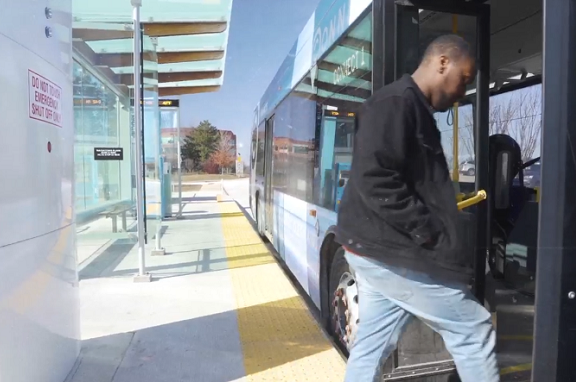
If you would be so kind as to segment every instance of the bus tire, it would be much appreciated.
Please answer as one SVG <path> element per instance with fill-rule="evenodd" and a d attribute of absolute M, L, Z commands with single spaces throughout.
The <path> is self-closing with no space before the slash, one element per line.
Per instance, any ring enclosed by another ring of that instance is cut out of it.
<path fill-rule="evenodd" d="M 343 247 L 339 247 L 336 251 L 330 267 L 329 282 L 329 295 L 333 298 L 330 305 L 329 333 L 333 336 L 334 340 L 342 352 L 348 357 L 350 346 L 353 342 L 355 337 L 359 321 L 358 292 L 355 272 L 350 267 L 345 258 L 345 251 Z M 382 360 L 376 372 L 376 376 L 375 380 L 379 381 L 383 379 L 385 374 L 391 372 L 394 367 L 394 360 L 392 355 L 386 360 Z M 342 330 L 346 331 L 345 335 L 346 339 L 341 334 Z M 344 293 L 342 293 L 341 289 L 348 292 L 348 296 Z M 346 304 L 342 304 L 344 299 L 348 301 Z M 347 325 L 350 330 L 345 330 Z M 347 307 L 349 312 L 345 314 Z"/>
<path fill-rule="evenodd" d="M 343 247 L 339 247 L 336 251 L 330 267 L 329 280 L 329 298 L 331 298 L 330 306 L 329 331 L 339 348 L 347 355 L 356 333 L 358 321 L 358 297 L 357 286 L 355 276 L 353 271 L 349 266 L 344 256 L 345 252 Z"/>

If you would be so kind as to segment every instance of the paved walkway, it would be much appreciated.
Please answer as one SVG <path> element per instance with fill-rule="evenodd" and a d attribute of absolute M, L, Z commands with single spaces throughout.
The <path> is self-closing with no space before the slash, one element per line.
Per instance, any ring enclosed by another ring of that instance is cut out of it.
<path fill-rule="evenodd" d="M 219 184 L 207 184 L 198 193 L 184 193 L 183 220 L 166 221 L 162 243 L 167 256 L 146 256 L 147 269 L 153 276 L 152 283 L 133 283 L 138 264 L 136 251 L 132 243 L 115 243 L 108 252 L 84 268 L 80 275 L 82 350 L 81 358 L 69 382 L 168 382 L 189 381 L 212 382 L 241 381 L 342 381 L 346 362 L 333 347 L 309 312 L 306 305 L 235 202 L 228 200 L 216 202 Z"/>

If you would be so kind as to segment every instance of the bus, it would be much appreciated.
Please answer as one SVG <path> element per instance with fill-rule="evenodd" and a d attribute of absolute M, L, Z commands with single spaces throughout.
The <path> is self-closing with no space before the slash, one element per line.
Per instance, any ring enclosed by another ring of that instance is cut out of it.
<path fill-rule="evenodd" d="M 569 122 L 576 103 L 572 88 L 566 85 L 576 74 L 575 56 L 573 52 L 576 2 L 572 0 L 497 0 L 487 1 L 441 0 L 321 0 L 254 110 L 251 138 L 250 179 L 250 202 L 259 235 L 271 242 L 278 255 L 321 314 L 323 324 L 345 354 L 353 342 L 359 317 L 357 287 L 354 272 L 345 261 L 343 248 L 333 237 L 338 208 L 349 174 L 359 107 L 377 89 L 416 69 L 426 44 L 441 34 L 457 33 L 470 42 L 477 58 L 477 78 L 467 91 L 466 98 L 447 112 L 434 114 L 443 137 L 443 149 L 461 200 L 486 192 L 488 197 L 461 212 L 471 216 L 469 228 L 465 231 L 476 270 L 470 287 L 493 314 L 497 334 L 502 380 L 573 381 L 576 374 L 567 354 L 576 350 L 576 338 L 562 339 L 575 325 L 576 278 L 571 242 L 559 233 L 576 224 L 568 189 L 576 178 L 576 169 L 570 159 L 574 147 L 567 135 L 576 133 L 574 124 Z M 392 357 L 383 365 L 381 380 L 455 380 L 455 368 L 438 335 L 417 321 L 408 328 Z M 563 147 L 560 151 L 552 148 L 553 142 Z M 545 186 L 547 180 L 556 186 Z"/>

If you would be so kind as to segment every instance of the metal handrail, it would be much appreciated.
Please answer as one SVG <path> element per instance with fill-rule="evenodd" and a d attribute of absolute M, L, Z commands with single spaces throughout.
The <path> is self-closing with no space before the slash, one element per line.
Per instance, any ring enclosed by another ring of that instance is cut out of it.
<path fill-rule="evenodd" d="M 461 197 L 466 199 L 463 200 L 457 203 L 458 209 L 459 210 L 470 207 L 471 206 L 479 203 L 487 198 L 487 193 L 483 190 L 479 190 L 476 194 L 467 198 L 466 198 L 469 195 L 463 196 Z"/>

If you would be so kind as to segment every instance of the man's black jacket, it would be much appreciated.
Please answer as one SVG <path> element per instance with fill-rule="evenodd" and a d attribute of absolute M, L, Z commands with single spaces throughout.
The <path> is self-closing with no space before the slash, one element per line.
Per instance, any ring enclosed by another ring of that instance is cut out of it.
<path fill-rule="evenodd" d="M 461 279 L 469 277 L 471 260 L 469 251 L 464 249 L 459 238 L 462 234 L 458 221 L 462 219 L 457 209 L 455 192 L 441 144 L 441 136 L 434 119 L 432 108 L 410 75 L 406 75 L 399 80 L 377 91 L 364 104 L 358 114 L 358 128 L 355 136 L 351 174 L 339 207 L 336 240 L 350 252 L 374 258 L 386 264 L 425 272 L 431 275 Z"/>

